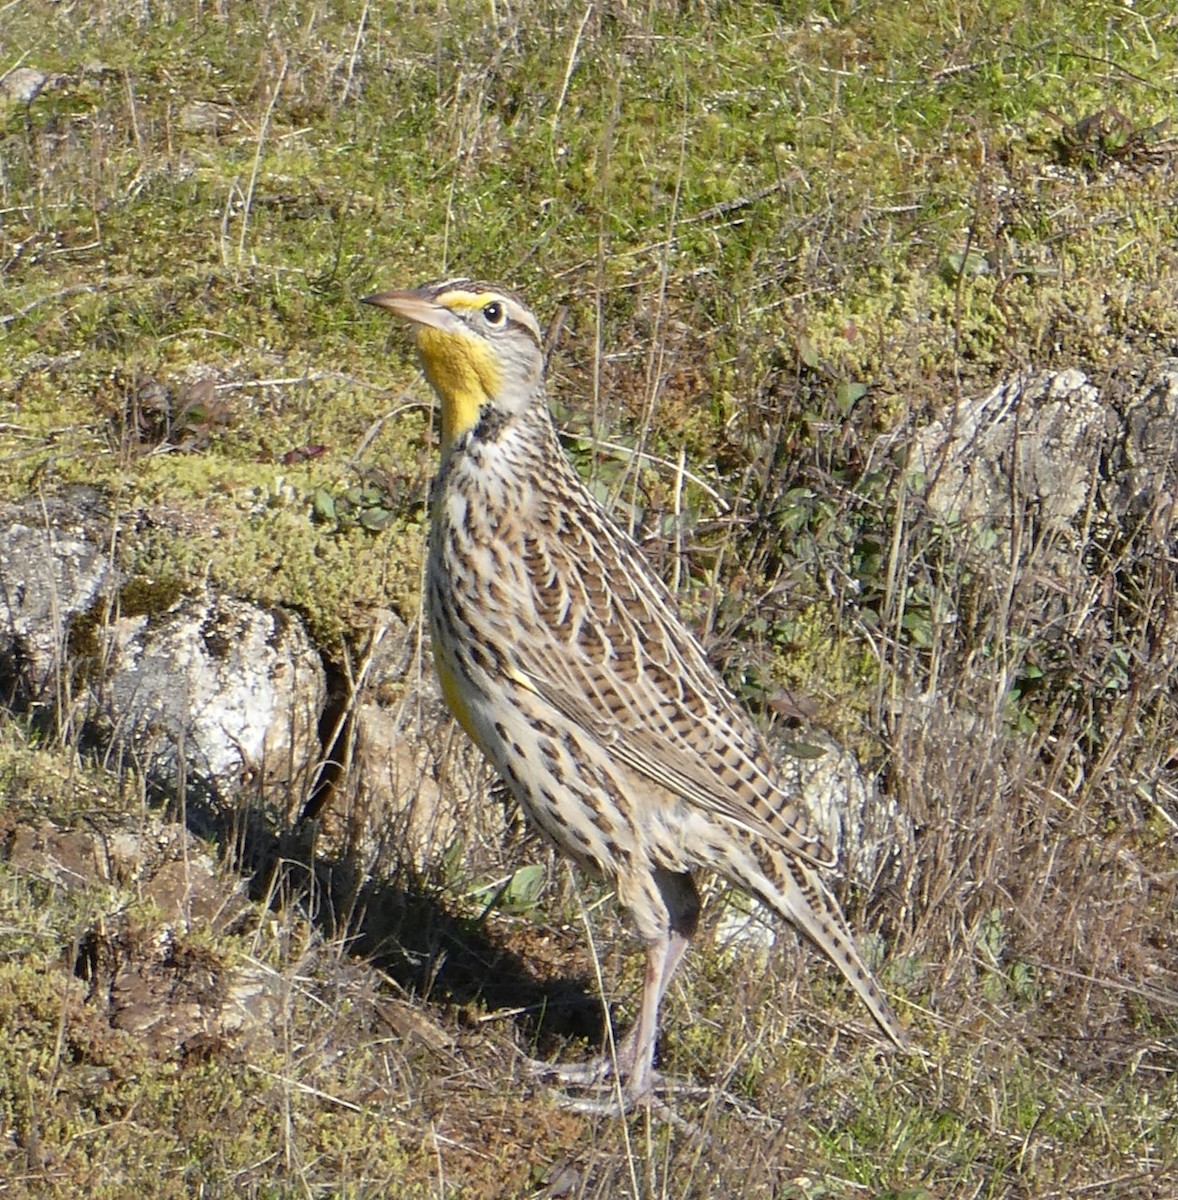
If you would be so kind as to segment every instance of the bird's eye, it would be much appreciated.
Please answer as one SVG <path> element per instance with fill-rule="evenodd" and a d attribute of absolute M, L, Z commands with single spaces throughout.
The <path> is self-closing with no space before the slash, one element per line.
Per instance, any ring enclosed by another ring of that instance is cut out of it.
<path fill-rule="evenodd" d="M 482 315 L 488 324 L 495 327 L 502 326 L 505 321 L 505 313 L 503 305 L 498 301 L 491 301 L 482 308 Z"/>

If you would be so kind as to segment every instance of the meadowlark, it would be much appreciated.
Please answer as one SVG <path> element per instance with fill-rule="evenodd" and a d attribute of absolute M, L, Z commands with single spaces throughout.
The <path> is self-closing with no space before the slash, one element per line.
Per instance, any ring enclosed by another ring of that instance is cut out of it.
<path fill-rule="evenodd" d="M 507 784 L 526 814 L 557 849 L 611 883 L 648 949 L 639 1016 L 613 1055 L 626 1106 L 651 1101 L 659 1005 L 700 919 L 700 898 L 692 873 L 701 868 L 720 874 L 796 925 L 842 971 L 884 1033 L 900 1047 L 907 1037 L 864 963 L 822 875 L 835 867 L 799 797 L 786 787 L 764 739 L 715 672 L 633 540 L 614 523 L 583 483 L 561 448 L 547 404 L 541 327 L 520 298 L 499 285 L 455 279 L 364 298 L 412 323 L 424 372 L 442 404 L 441 463 L 432 488 L 427 574 L 427 604 L 437 673 L 450 709 Z M 602 1079 L 611 1067 L 604 1060 L 594 1071 Z"/>

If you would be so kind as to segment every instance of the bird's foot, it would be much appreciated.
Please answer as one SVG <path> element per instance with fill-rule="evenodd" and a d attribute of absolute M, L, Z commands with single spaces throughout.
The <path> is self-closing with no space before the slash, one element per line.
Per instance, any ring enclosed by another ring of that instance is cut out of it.
<path fill-rule="evenodd" d="M 617 1079 L 630 1081 L 634 1073 L 637 1056 L 636 1051 L 636 1038 L 633 1029 L 622 1038 L 608 1042 L 604 1053 L 579 1063 L 557 1064 L 528 1060 L 529 1066 L 534 1075 L 552 1079 L 560 1083 L 576 1087 L 595 1087 Z M 653 1079 L 658 1079 L 657 1073 L 647 1070 L 647 1075 Z"/>
<path fill-rule="evenodd" d="M 664 1087 L 664 1080 L 657 1076 L 644 1091 L 631 1090 L 627 1085 L 614 1085 L 611 1089 L 599 1084 L 599 1095 L 561 1095 L 557 1102 L 561 1107 L 580 1114 L 624 1118 L 643 1111 L 653 1119 L 666 1124 L 693 1140 L 700 1139 L 707 1143 L 711 1140 L 698 1124 L 679 1115 L 659 1093 Z"/>
<path fill-rule="evenodd" d="M 679 1117 L 662 1098 L 669 1082 L 660 1072 L 649 1070 L 644 1081 L 636 1080 L 631 1074 L 633 1067 L 632 1056 L 619 1052 L 616 1056 L 602 1055 L 583 1062 L 563 1064 L 527 1060 L 528 1069 L 535 1077 L 569 1088 L 570 1092 L 561 1092 L 557 1099 L 558 1106 L 583 1114 L 622 1117 L 644 1108 L 655 1117 L 693 1135 L 699 1132 L 695 1126 Z"/>
<path fill-rule="evenodd" d="M 575 1087 L 591 1088 L 606 1085 L 615 1086 L 610 1081 L 627 1078 L 633 1064 L 621 1058 L 605 1054 L 578 1063 L 553 1063 L 528 1059 L 527 1064 L 530 1073 L 536 1077 Z M 654 1080 L 661 1078 L 654 1072 Z"/>

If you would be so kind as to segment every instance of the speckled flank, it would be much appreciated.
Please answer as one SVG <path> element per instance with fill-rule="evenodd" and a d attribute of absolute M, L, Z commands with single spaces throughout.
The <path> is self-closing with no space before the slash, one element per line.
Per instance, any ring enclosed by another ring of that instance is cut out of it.
<path fill-rule="evenodd" d="M 820 875 L 834 865 L 799 797 L 784 790 L 764 740 L 709 665 L 634 543 L 614 525 L 579 479 L 559 446 L 544 396 L 537 326 L 515 298 L 483 285 L 446 284 L 443 293 L 467 322 L 504 317 L 503 332 L 476 329 L 501 378 L 501 388 L 449 443 L 433 490 L 427 597 L 436 657 L 447 701 L 544 835 L 579 864 L 609 878 L 651 950 L 631 1086 L 636 1094 L 648 1086 L 657 1005 L 694 926 L 699 904 L 689 872 L 702 867 L 724 874 L 799 927 L 839 967 L 889 1038 L 903 1046 L 906 1036 L 860 958 L 843 917 Z"/>

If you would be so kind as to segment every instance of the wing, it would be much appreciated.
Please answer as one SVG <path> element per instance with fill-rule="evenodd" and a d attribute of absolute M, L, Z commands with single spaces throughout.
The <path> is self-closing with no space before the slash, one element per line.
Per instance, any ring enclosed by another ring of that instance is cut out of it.
<path fill-rule="evenodd" d="M 559 536 L 528 536 L 521 549 L 539 635 L 513 647 L 510 670 L 514 678 L 591 736 L 627 767 L 722 821 L 760 837 L 817 867 L 835 865 L 799 796 L 784 792 L 765 740 L 708 663 L 702 649 L 673 610 L 668 595 L 632 541 L 617 530 L 586 492 L 573 520 L 548 520 L 539 527 L 559 531 Z"/>

